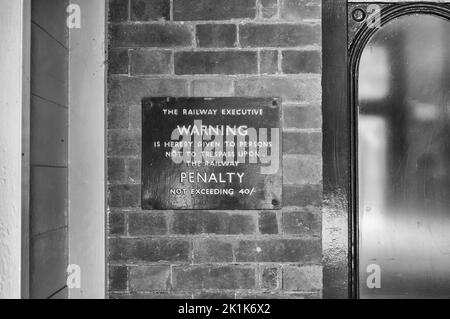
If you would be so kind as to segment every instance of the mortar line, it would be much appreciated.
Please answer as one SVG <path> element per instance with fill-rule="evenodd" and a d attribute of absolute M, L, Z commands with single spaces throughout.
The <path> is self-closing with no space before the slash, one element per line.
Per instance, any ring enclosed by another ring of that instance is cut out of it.
<path fill-rule="evenodd" d="M 281 12 L 282 0 L 277 0 L 277 19 L 281 19 Z"/>
<path fill-rule="evenodd" d="M 283 74 L 282 65 L 282 51 L 280 48 L 278 51 L 277 49 L 278 61 L 278 70 L 277 74 Z"/>
<path fill-rule="evenodd" d="M 298 25 L 321 26 L 321 19 L 307 19 L 294 21 L 290 20 L 258 20 L 251 18 L 232 18 L 234 19 L 222 20 L 195 20 L 195 24 L 225 24 L 236 23 L 258 25 Z M 109 22 L 109 25 L 115 26 L 120 25 L 177 25 L 181 26 L 186 25 L 186 21 L 170 20 L 172 21 L 161 21 L 157 20 L 153 21 L 134 21 L 130 21 L 120 22 Z"/>

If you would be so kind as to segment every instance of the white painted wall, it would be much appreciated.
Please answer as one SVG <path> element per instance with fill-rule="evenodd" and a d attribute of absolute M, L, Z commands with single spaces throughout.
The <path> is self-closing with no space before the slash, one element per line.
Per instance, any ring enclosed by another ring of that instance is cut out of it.
<path fill-rule="evenodd" d="M 94 298 L 98 299 L 105 298 L 105 112 L 105 62 L 106 0 L 71 0 L 71 3 L 79 5 L 81 9 L 81 29 L 70 29 L 69 78 L 69 254 L 69 264 L 75 264 L 81 266 L 81 289 L 69 289 L 69 298 Z"/>
<path fill-rule="evenodd" d="M 22 110 L 27 108 L 29 92 L 28 86 L 29 70 L 29 58 L 26 53 L 29 48 L 28 30 L 29 22 L 29 0 L 0 0 L 0 39 L 1 43 L 0 60 L 0 189 L 0 298 L 12 298 L 16 299 L 21 297 L 21 285 L 22 219 L 21 190 L 22 176 L 21 172 L 22 166 Z"/>

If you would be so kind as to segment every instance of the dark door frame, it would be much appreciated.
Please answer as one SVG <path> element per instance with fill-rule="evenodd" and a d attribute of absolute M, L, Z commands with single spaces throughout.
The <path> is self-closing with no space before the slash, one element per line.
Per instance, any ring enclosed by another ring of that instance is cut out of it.
<path fill-rule="evenodd" d="M 322 0 L 322 7 L 323 70 L 322 77 L 323 147 L 323 178 L 324 188 L 323 211 L 323 297 L 344 299 L 349 298 L 358 298 L 358 240 L 357 187 L 357 147 L 356 138 L 357 118 L 356 113 L 357 79 L 359 60 L 363 49 L 378 28 L 368 27 L 365 18 L 366 9 L 370 2 L 356 3 L 345 0 Z M 403 15 L 414 13 L 434 14 L 450 20 L 450 2 L 413 2 L 377 3 L 381 9 L 381 26 L 391 20 Z M 355 19 L 351 16 L 358 8 L 363 15 Z"/>

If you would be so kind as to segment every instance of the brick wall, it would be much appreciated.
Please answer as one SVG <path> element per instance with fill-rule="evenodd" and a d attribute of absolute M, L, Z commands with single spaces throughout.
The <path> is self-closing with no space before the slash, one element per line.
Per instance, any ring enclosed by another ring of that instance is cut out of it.
<path fill-rule="evenodd" d="M 319 298 L 322 290 L 321 241 L 322 164 L 321 157 L 321 33 L 319 0 L 110 0 L 109 25 L 108 143 L 109 295 L 113 298 L 212 298 L 216 297 L 245 298 Z M 283 97 L 283 164 L 284 168 L 283 209 L 279 211 L 146 211 L 140 210 L 141 98 L 158 96 L 230 96 Z"/>

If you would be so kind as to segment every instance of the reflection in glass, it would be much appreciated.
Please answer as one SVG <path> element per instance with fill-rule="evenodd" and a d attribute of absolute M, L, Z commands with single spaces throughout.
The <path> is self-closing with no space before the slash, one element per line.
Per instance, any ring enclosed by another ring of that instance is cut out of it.
<path fill-rule="evenodd" d="M 359 254 L 360 298 L 405 298 L 450 297 L 450 22 L 440 17 L 429 15 L 408 15 L 393 20 L 378 30 L 363 51 L 359 69 L 358 148 L 359 226 Z"/>

